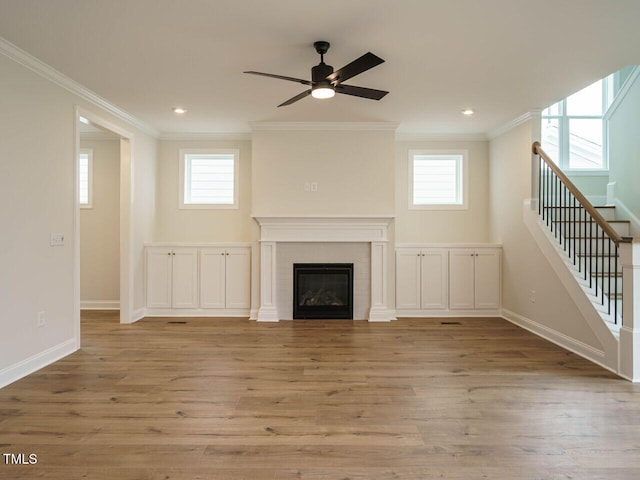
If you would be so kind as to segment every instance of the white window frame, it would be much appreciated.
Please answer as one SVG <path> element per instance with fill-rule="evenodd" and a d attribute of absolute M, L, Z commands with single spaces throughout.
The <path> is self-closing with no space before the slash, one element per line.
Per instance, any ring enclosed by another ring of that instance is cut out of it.
<path fill-rule="evenodd" d="M 468 150 L 445 150 L 421 149 L 419 150 L 409 150 L 408 161 L 408 201 L 409 209 L 422 210 L 464 210 L 468 209 Z M 450 156 L 456 156 L 460 157 L 457 163 L 457 176 L 456 180 L 457 196 L 460 202 L 452 203 L 414 204 L 414 160 L 416 155 L 437 157 Z"/>
<path fill-rule="evenodd" d="M 80 156 L 78 158 L 78 186 L 77 184 L 78 192 L 78 204 L 81 209 L 89 209 L 93 208 L 92 200 L 93 194 L 93 150 L 86 148 L 82 148 L 78 151 L 80 155 L 87 155 L 88 157 L 88 183 L 87 187 L 88 193 L 88 203 L 81 203 L 80 200 Z"/>
<path fill-rule="evenodd" d="M 239 209 L 239 149 L 181 149 L 179 152 L 179 209 Z M 191 154 L 208 154 L 217 155 L 221 154 L 228 155 L 232 155 L 234 160 L 233 197 L 233 204 L 198 203 L 185 203 L 185 198 L 187 174 L 187 164 L 186 157 Z"/>
<path fill-rule="evenodd" d="M 544 115 L 545 108 L 541 117 L 541 123 L 549 119 L 558 120 L 558 125 L 559 159 L 551 159 L 558 162 L 558 166 L 564 171 L 576 176 L 600 176 L 609 172 L 608 157 L 608 123 L 606 120 L 606 112 L 612 100 L 613 80 L 615 74 L 602 79 L 602 115 L 567 115 L 567 101 L 568 97 L 563 99 L 558 102 L 560 113 L 556 115 Z M 581 120 L 598 119 L 602 120 L 602 164 L 601 168 L 586 169 L 570 168 L 569 158 L 570 146 L 570 139 L 569 124 L 571 119 Z"/>

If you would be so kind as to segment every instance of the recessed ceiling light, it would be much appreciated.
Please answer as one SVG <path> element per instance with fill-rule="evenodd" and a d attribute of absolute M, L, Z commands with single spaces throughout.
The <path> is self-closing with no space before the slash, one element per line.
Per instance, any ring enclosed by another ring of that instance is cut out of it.
<path fill-rule="evenodd" d="M 188 111 L 184 108 L 180 107 L 175 107 L 174 109 L 173 107 L 173 112 L 177 114 L 183 114 L 187 112 Z"/>
<path fill-rule="evenodd" d="M 469 116 L 470 116 L 474 114 L 475 113 L 473 109 L 465 109 L 460 112 L 464 115 Z"/>

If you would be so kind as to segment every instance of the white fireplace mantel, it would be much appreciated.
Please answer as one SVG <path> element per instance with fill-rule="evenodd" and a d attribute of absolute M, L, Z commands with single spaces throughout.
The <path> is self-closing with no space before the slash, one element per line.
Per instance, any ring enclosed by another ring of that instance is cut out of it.
<path fill-rule="evenodd" d="M 276 266 L 277 244 L 284 242 L 363 242 L 371 244 L 371 305 L 368 321 L 388 321 L 395 320 L 395 312 L 388 307 L 387 255 L 388 227 L 394 216 L 254 216 L 260 227 L 261 254 L 260 259 L 260 306 L 257 317 L 257 321 L 280 321 L 276 305 L 277 294 L 276 275 Z"/>

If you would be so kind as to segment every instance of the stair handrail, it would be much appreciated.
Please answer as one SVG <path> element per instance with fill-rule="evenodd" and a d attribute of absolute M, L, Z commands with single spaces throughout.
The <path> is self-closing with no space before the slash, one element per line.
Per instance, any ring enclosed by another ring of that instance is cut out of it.
<path fill-rule="evenodd" d="M 608 236 L 618 247 L 620 243 L 631 243 L 633 238 L 620 235 L 604 218 L 597 210 L 547 154 L 541 147 L 540 143 L 537 141 L 532 144 L 532 153 L 542 158 L 547 165 L 574 196 L 579 203 L 583 206 L 593 219 Z"/>

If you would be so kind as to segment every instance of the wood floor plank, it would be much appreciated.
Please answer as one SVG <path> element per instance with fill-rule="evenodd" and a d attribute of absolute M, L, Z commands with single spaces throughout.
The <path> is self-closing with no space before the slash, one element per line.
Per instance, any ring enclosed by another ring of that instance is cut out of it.
<path fill-rule="evenodd" d="M 181 318 L 148 318 L 131 325 L 119 325 L 117 312 L 82 312 L 82 350 L 0 390 L 0 454 L 37 454 L 36 465 L 9 465 L 0 455 L 0 478 L 17 479 L 163 480 L 224 479 L 285 480 L 460 479 L 524 479 L 637 480 L 640 476 L 640 388 L 499 318 L 460 318 L 457 325 L 443 324 L 443 319 L 403 319 L 385 325 L 356 321 L 294 321 L 263 325 L 243 319 Z"/>

